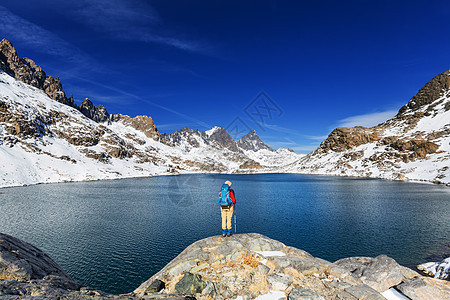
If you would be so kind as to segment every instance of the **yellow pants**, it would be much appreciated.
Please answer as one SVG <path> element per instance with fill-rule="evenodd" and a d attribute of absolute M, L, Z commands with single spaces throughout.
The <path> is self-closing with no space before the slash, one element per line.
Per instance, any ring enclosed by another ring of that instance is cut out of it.
<path fill-rule="evenodd" d="M 230 205 L 230 208 L 223 208 L 221 207 L 222 226 L 222 229 L 230 229 L 230 231 L 232 227 L 232 223 L 233 207 L 234 206 Z"/>

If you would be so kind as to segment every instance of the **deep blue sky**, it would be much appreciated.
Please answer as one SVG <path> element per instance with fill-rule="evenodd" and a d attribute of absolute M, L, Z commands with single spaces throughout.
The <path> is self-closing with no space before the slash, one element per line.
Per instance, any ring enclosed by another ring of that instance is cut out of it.
<path fill-rule="evenodd" d="M 19 56 L 33 58 L 49 75 L 60 76 L 65 92 L 73 95 L 78 105 L 87 96 L 97 105 L 104 104 L 110 113 L 120 113 L 132 116 L 145 114 L 152 117 L 160 131 L 170 133 L 185 126 L 202 130 L 214 125 L 244 130 L 253 129 L 272 147 L 290 147 L 302 154 L 313 150 L 330 131 L 337 126 L 374 125 L 392 116 L 431 78 L 450 67 L 449 46 L 450 1 L 397 1 L 393 0 L 353 1 L 198 1 L 90 0 L 68 1 L 46 0 L 34 1 L 2 0 L 0 4 L 0 37 L 9 39 L 17 49 Z M 258 126 L 245 112 L 253 113 L 261 101 L 252 102 L 262 90 L 271 98 L 272 115 L 260 107 L 264 124 Z"/>

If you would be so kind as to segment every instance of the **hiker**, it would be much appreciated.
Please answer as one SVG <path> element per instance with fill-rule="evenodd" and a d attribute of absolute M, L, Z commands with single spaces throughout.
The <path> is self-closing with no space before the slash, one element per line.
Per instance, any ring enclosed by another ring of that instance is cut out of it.
<path fill-rule="evenodd" d="M 232 235 L 232 230 L 231 232 L 232 225 L 233 205 L 237 204 L 236 203 L 234 190 L 230 188 L 232 184 L 230 181 L 226 181 L 222 186 L 219 194 L 219 198 L 218 202 L 221 206 L 222 228 L 222 235 L 223 237 Z"/>

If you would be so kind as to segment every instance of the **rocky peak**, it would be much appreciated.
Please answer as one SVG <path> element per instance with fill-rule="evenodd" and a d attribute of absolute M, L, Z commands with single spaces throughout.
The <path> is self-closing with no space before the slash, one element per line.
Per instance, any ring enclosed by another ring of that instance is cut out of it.
<path fill-rule="evenodd" d="M 16 50 L 15 49 L 9 41 L 5 39 L 3 39 L 0 43 L 0 66 L 2 70 L 13 76 L 14 76 L 14 73 L 12 69 L 11 71 L 10 65 L 18 64 L 19 60 Z"/>
<path fill-rule="evenodd" d="M 80 111 L 87 117 L 95 121 L 96 122 L 104 122 L 109 120 L 109 115 L 106 109 L 103 105 L 100 105 L 96 107 L 93 104 L 89 99 L 90 98 L 85 98 L 81 105 L 80 106 Z"/>
<path fill-rule="evenodd" d="M 125 126 L 130 126 L 135 129 L 143 132 L 146 136 L 155 140 L 159 140 L 160 134 L 156 127 L 154 122 L 151 117 L 145 116 L 137 116 L 133 118 L 129 116 L 120 114 L 114 114 L 109 117 L 112 122 L 122 122 Z M 104 106 L 99 105 L 99 108 Z"/>
<path fill-rule="evenodd" d="M 256 151 L 266 149 L 264 150 L 275 151 L 272 148 L 264 143 L 257 134 L 255 130 L 252 130 L 238 141 L 237 144 L 241 149 L 246 150 L 250 150 L 256 152 Z"/>
<path fill-rule="evenodd" d="M 201 146 L 199 141 L 203 139 L 202 138 L 200 132 L 187 127 L 183 127 L 182 129 L 178 130 L 170 134 L 162 133 L 160 136 L 163 143 L 170 146 L 178 146 L 184 143 L 187 146 L 186 151 L 189 147 L 193 147 L 197 148 Z"/>
<path fill-rule="evenodd" d="M 415 96 L 412 97 L 410 101 L 399 110 L 397 116 L 400 116 L 406 112 L 411 111 L 416 111 L 426 105 L 430 104 L 442 96 L 445 92 L 450 90 L 450 69 L 441 73 L 436 76 L 422 87 Z"/>
<path fill-rule="evenodd" d="M 202 132 L 202 136 L 211 144 L 217 144 L 215 145 L 222 148 L 226 148 L 234 152 L 239 152 L 239 150 L 236 143 L 233 139 L 223 127 L 218 127 L 216 126 L 211 129 L 207 131 Z"/>
<path fill-rule="evenodd" d="M 76 108 L 73 98 L 67 98 L 62 88 L 62 85 L 58 77 L 54 78 L 51 76 L 47 76 L 40 66 L 36 65 L 34 61 L 28 58 L 19 58 L 16 50 L 8 40 L 4 39 L 0 42 L 0 68 L 18 80 L 35 87 L 41 89 L 52 99 L 62 103 Z"/>

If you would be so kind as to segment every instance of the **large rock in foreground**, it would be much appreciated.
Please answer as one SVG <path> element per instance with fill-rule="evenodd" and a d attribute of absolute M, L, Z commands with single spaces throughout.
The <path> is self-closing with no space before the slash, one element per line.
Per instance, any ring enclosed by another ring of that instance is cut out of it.
<path fill-rule="evenodd" d="M 200 299 L 249 299 L 253 299 L 261 295 L 270 295 L 275 298 L 288 299 L 384 299 L 382 293 L 392 288 L 401 287 L 411 299 L 424 299 L 423 294 L 429 292 L 440 296 L 444 299 L 450 297 L 449 282 L 428 278 L 424 279 L 417 273 L 400 265 L 391 258 L 382 255 L 375 258 L 361 257 L 348 258 L 332 263 L 315 257 L 304 251 L 286 245 L 259 234 L 251 234 L 241 234 L 226 238 L 219 236 L 203 239 L 191 245 L 159 272 L 153 276 L 134 291 L 136 296 L 150 295 L 154 290 L 155 283 L 164 282 L 165 288 L 161 293 L 171 293 L 179 291 L 188 292 Z"/>
<path fill-rule="evenodd" d="M 74 280 L 46 254 L 32 245 L 22 241 L 9 235 L 0 233 L 0 299 L 88 299 L 92 298 L 101 299 L 112 299 L 116 298 L 129 299 L 130 297 L 111 295 L 85 287 L 83 287 Z"/>
<path fill-rule="evenodd" d="M 124 295 L 113 295 L 82 286 L 76 282 L 45 253 L 33 246 L 8 235 L 0 234 L 0 299 L 7 299 L 176 299 L 254 299 L 262 295 L 270 299 L 309 300 L 341 299 L 346 300 L 364 299 L 383 300 L 385 295 L 402 292 L 405 299 L 433 300 L 438 299 L 450 299 L 450 282 L 421 276 L 417 273 L 396 263 L 392 258 L 382 255 L 375 258 L 357 257 L 343 259 L 333 263 L 314 257 L 308 253 L 259 234 L 241 234 L 226 238 L 215 236 L 198 241 L 187 248 L 160 271 L 138 287 L 133 293 Z"/>

